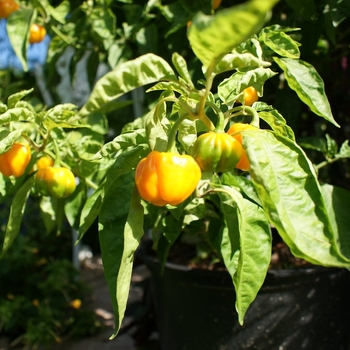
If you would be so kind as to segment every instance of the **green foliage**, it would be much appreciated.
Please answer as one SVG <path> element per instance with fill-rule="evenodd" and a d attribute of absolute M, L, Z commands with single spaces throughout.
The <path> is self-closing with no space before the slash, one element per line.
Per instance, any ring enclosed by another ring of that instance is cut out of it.
<path fill-rule="evenodd" d="M 21 233 L 16 239 L 16 243 L 11 246 L 1 260 L 0 278 L 2 282 L 0 293 L 0 331 L 2 335 L 8 337 L 12 346 L 21 346 L 35 348 L 41 346 L 49 349 L 56 343 L 70 338 L 75 339 L 91 335 L 98 331 L 99 326 L 93 311 L 88 311 L 86 306 L 89 301 L 90 290 L 87 285 L 80 281 L 78 272 L 71 263 L 70 258 L 72 246 L 70 229 L 65 229 L 59 237 L 46 232 L 39 215 L 38 200 L 30 200 L 30 208 L 25 211 L 26 226 L 22 228 Z M 7 202 L 1 204 L 1 219 L 5 222 L 8 208 Z M 4 227 L 2 227 L 0 233 L 2 238 L 4 234 Z"/>
<path fill-rule="evenodd" d="M 47 67 L 50 71 L 48 81 L 55 81 L 56 73 L 54 66 L 67 47 L 75 47 L 70 64 L 71 78 L 75 76 L 78 61 L 85 53 L 89 53 L 89 81 L 94 88 L 82 107 L 67 102 L 45 107 L 30 100 L 32 92 L 29 88 L 19 93 L 1 93 L 9 99 L 0 103 L 0 152 L 4 153 L 17 140 L 29 142 L 33 153 L 33 160 L 25 175 L 18 179 L 0 177 L 0 191 L 3 196 L 12 196 L 11 210 L 2 241 L 2 255 L 6 257 L 18 236 L 28 198 L 39 196 L 32 188 L 36 160 L 44 154 L 73 171 L 79 183 L 73 195 L 62 201 L 40 196 L 40 207 L 47 231 L 61 232 L 65 216 L 82 238 L 94 221 L 98 220 L 102 257 L 115 315 L 116 328 L 112 338 L 118 333 L 127 303 L 134 254 L 146 229 L 152 231 L 153 246 L 164 264 L 172 244 L 181 239 L 195 244 L 200 257 L 222 262 L 230 273 L 236 292 L 236 306 L 239 322 L 243 324 L 245 314 L 263 284 L 271 257 L 271 226 L 275 227 L 294 255 L 316 265 L 350 268 L 350 243 L 347 237 L 349 216 L 341 208 L 348 206 L 349 193 L 330 185 L 320 185 L 320 168 L 350 156 L 348 143 L 344 142 L 339 149 L 333 137 L 300 140 L 289 120 L 275 104 L 258 101 L 250 107 L 244 105 L 244 89 L 253 86 L 260 98 L 269 100 L 272 85 L 278 93 L 288 88 L 293 97 L 283 100 L 283 106 L 293 99 L 318 121 L 339 127 L 326 94 L 323 80 L 313 64 L 302 59 L 300 41 L 305 44 L 305 32 L 295 23 L 274 23 L 273 11 L 289 5 L 295 10 L 292 17 L 300 16 L 304 19 L 317 14 L 321 7 L 313 1 L 280 3 L 256 0 L 212 10 L 210 0 L 189 3 L 181 0 L 164 3 L 157 1 L 132 1 L 62 2 L 56 9 L 47 2 L 32 1 L 32 6 L 20 10 L 13 18 L 19 20 L 19 30 L 15 33 L 10 22 L 10 36 L 16 39 L 15 50 L 24 64 L 25 60 L 27 28 L 32 21 L 40 18 L 48 25 L 52 39 Z M 135 170 L 140 160 L 153 150 L 192 154 L 193 144 L 201 133 L 216 130 L 224 131 L 236 121 L 249 123 L 259 129 L 242 132 L 243 142 L 250 164 L 249 173 L 233 169 L 223 174 L 205 172 L 191 197 L 177 206 L 155 207 L 141 199 L 135 188 Z M 130 122 L 134 116 L 130 109 L 130 95 L 136 91 L 146 91 L 146 97 L 142 104 L 141 116 L 124 126 L 120 134 L 111 136 L 107 134 L 111 123 L 122 115 Z M 341 2 L 330 1 L 328 5 L 332 9 L 333 29 L 343 21 Z M 324 155 L 326 159 L 314 167 L 301 145 Z M 98 66 L 94 61 L 108 64 L 110 70 L 94 83 Z M 334 42 L 334 32 L 327 25 L 327 33 Z M 55 281 L 49 278 L 50 286 L 55 290 Z M 39 326 L 45 328 L 49 321 Z M 322 2 L 322 14 L 326 8 Z"/>
<path fill-rule="evenodd" d="M 197 195 L 202 201 L 194 203 L 190 200 L 175 208 L 161 208 L 158 214 L 144 202 L 145 210 L 152 216 L 145 221 L 154 227 L 154 244 L 163 262 L 169 249 L 181 231 L 191 231 L 195 227 L 194 223 L 209 220 L 206 196 L 210 193 L 210 201 L 215 201 L 214 211 L 221 221 L 221 226 L 212 226 L 220 233 L 221 245 L 215 239 L 209 243 L 231 273 L 237 295 L 236 306 L 241 324 L 247 309 L 262 285 L 268 268 L 271 251 L 271 241 L 270 224 L 275 227 L 296 256 L 315 264 L 326 266 L 348 267 L 350 261 L 345 249 L 339 245 L 333 228 L 336 224 L 329 213 L 314 169 L 295 139 L 293 131 L 279 112 L 266 104 L 257 103 L 251 107 L 238 106 L 235 101 L 241 101 L 243 89 L 253 85 L 263 95 L 263 86 L 268 79 L 275 79 L 278 72 L 271 68 L 273 62 L 278 62 L 290 85 L 306 105 L 317 114 L 337 125 L 330 111 L 322 80 L 313 67 L 299 59 L 298 43 L 286 33 L 295 30 L 273 25 L 258 32 L 262 20 L 259 12 L 253 12 L 248 4 L 243 13 L 240 6 L 212 15 L 209 20 L 195 18 L 189 29 L 189 41 L 204 65 L 204 90 L 199 90 L 190 78 L 185 62 L 177 52 L 172 59 L 179 78 L 162 76 L 162 81 L 147 91 L 163 90 L 156 105 L 145 117 L 142 129 L 136 132 L 122 134 L 104 146 L 98 157 L 101 161 L 124 153 L 126 162 L 127 153 L 145 143 L 144 132 L 150 149 L 163 150 L 174 142 L 180 152 L 190 150 L 200 130 L 213 130 L 216 123 L 223 125 L 231 123 L 237 117 L 243 117 L 257 127 L 260 118 L 271 126 L 271 130 L 244 131 L 244 143 L 251 165 L 250 173 L 251 182 L 244 182 L 245 174 L 232 170 L 233 180 L 223 177 L 204 176 Z M 123 206 L 111 215 L 110 207 L 103 198 L 99 216 L 104 218 L 100 238 L 101 244 L 109 249 L 102 251 L 115 309 L 117 330 L 126 304 L 126 289 L 118 290 L 118 278 L 128 276 L 130 265 L 129 260 L 123 262 L 123 255 L 134 251 L 134 236 L 125 236 L 127 212 Z M 154 62 L 164 60 L 154 55 L 150 61 L 146 55 L 127 63 L 127 70 L 137 72 L 138 77 L 128 77 L 122 74 L 109 73 L 100 79 L 82 111 L 97 109 L 119 94 L 110 93 L 117 86 L 127 91 L 140 86 L 140 76 L 147 85 L 154 76 Z M 254 25 L 248 35 L 224 48 L 217 43 L 222 37 L 217 35 L 211 42 L 211 36 L 199 37 L 193 34 L 199 27 L 202 31 L 215 32 L 219 22 L 221 27 L 229 26 L 235 16 L 247 14 Z M 116 244 L 114 231 L 106 231 L 105 227 L 118 213 L 123 214 L 124 237 L 122 242 Z M 217 96 L 211 93 L 213 78 L 227 71 L 233 71 L 232 75 L 218 84 Z M 194 123 L 187 131 L 185 137 L 179 132 L 184 121 Z M 141 211 L 133 217 L 139 227 L 143 223 L 143 215 Z M 216 234 L 209 229 L 206 240 L 210 241 Z M 173 216 L 178 223 L 166 219 L 168 215 Z M 131 251 L 125 249 L 129 244 L 133 247 Z M 165 242 L 158 231 L 164 232 Z M 303 76 L 298 73 L 301 67 L 304 71 Z M 126 136 L 134 145 L 125 142 Z M 198 217 L 193 212 L 205 213 Z M 232 49 L 232 54 L 223 53 Z M 166 109 L 170 102 L 173 108 Z M 178 139 L 174 138 L 178 129 Z M 139 238 L 137 228 L 134 233 Z M 174 229 L 179 224 L 180 230 Z"/>

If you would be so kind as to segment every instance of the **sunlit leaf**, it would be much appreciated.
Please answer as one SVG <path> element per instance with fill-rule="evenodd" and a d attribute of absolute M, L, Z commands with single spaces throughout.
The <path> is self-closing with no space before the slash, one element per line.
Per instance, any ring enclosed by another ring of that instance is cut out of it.
<path fill-rule="evenodd" d="M 269 12 L 277 1 L 273 0 L 253 0 L 229 8 L 217 11 L 214 15 L 206 15 L 200 12 L 194 16 L 188 31 L 188 36 L 192 50 L 207 69 L 213 61 L 224 55 L 259 31 L 262 27 L 267 18 Z"/>
<path fill-rule="evenodd" d="M 232 276 L 236 293 L 236 309 L 238 313 L 240 325 L 244 323 L 244 316 L 250 305 L 254 300 L 264 281 L 270 263 L 272 239 L 270 231 L 269 223 L 262 208 L 255 203 L 245 199 L 241 195 L 235 188 L 231 186 L 224 185 L 219 188 L 218 194 L 221 200 L 221 208 L 224 215 L 232 248 L 232 257 L 224 257 L 225 263 L 228 259 L 228 269 Z M 232 226 L 232 222 L 238 221 L 236 225 Z M 232 269 L 232 263 L 237 266 Z"/>
<path fill-rule="evenodd" d="M 290 88 L 294 90 L 302 101 L 309 106 L 312 112 L 324 118 L 331 123 L 339 127 L 338 123 L 334 119 L 328 99 L 325 92 L 323 80 L 312 65 L 304 61 L 290 58 L 280 58 L 274 57 L 275 62 L 277 63 L 284 72 L 287 81 Z"/>
<path fill-rule="evenodd" d="M 252 86 L 257 90 L 261 96 L 263 92 L 263 83 L 267 80 L 276 75 L 277 73 L 272 71 L 270 68 L 257 68 L 247 71 L 249 72 L 237 72 L 232 75 L 228 78 L 223 80 L 218 87 L 218 95 L 225 104 L 229 104 L 233 103 L 238 99 L 242 99 L 241 92 L 246 88 Z"/>
<path fill-rule="evenodd" d="M 36 9 L 21 8 L 14 12 L 9 16 L 7 24 L 7 30 L 10 41 L 13 48 L 16 54 L 22 65 L 24 71 L 28 71 L 27 59 L 26 55 L 29 42 L 29 33 L 31 24 L 33 23 L 37 15 Z"/>
<path fill-rule="evenodd" d="M 294 58 L 300 58 L 299 44 L 288 35 L 285 32 L 282 27 L 276 26 L 269 27 L 263 28 L 259 35 L 259 39 L 273 51 L 279 55 L 283 57 Z M 288 27 L 287 30 L 291 30 Z"/>
<path fill-rule="evenodd" d="M 34 177 L 32 176 L 22 185 L 16 193 L 12 201 L 8 221 L 6 227 L 5 235 L 2 247 L 1 256 L 8 250 L 17 236 L 19 232 L 21 227 L 22 219 L 27 199 L 34 182 Z"/>
<path fill-rule="evenodd" d="M 268 131 L 259 130 L 255 131 L 244 131 L 243 143 L 249 158 L 251 165 L 250 175 L 259 195 L 264 209 L 270 221 L 276 228 L 295 256 L 302 258 L 315 264 L 326 266 L 335 266 L 342 267 L 347 266 L 348 262 L 340 257 L 335 246 L 334 236 L 322 195 L 313 166 L 298 145 L 292 141 Z"/>
<path fill-rule="evenodd" d="M 115 331 L 111 338 L 113 338 L 117 335 L 124 315 L 129 292 L 134 253 L 143 234 L 143 208 L 140 203 L 140 199 L 137 192 L 134 191 L 135 185 L 133 172 L 129 172 L 115 178 L 108 191 L 106 192 L 99 217 L 99 234 L 102 258 L 104 267 L 105 274 L 111 296 L 115 317 Z"/>
<path fill-rule="evenodd" d="M 80 111 L 80 115 L 85 115 L 98 110 L 105 106 L 106 104 L 115 100 L 124 94 L 144 85 L 151 84 L 163 79 L 176 79 L 173 71 L 169 64 L 163 59 L 153 54 L 147 54 L 130 61 L 119 64 L 114 70 L 108 73 L 98 80 L 87 102 Z"/>

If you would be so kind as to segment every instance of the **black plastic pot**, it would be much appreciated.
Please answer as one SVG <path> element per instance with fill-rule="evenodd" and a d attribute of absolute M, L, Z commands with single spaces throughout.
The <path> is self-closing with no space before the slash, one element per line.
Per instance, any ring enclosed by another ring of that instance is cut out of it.
<path fill-rule="evenodd" d="M 151 282 L 157 323 L 160 335 L 161 350 L 238 350 L 242 349 L 275 350 L 345 350 L 349 349 L 350 324 L 349 299 L 350 293 L 349 272 L 339 269 L 313 268 L 290 270 L 273 270 L 269 271 L 264 284 L 256 299 L 248 310 L 243 327 L 238 324 L 235 308 L 235 294 L 229 274 L 224 271 L 210 271 L 193 269 L 183 266 L 170 263 L 166 264 L 163 274 L 161 275 L 159 262 L 142 251 L 140 255 L 151 273 Z"/>

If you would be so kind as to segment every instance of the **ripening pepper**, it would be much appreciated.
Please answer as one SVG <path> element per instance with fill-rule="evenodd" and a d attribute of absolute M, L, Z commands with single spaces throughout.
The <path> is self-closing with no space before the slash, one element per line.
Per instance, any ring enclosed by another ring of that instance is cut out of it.
<path fill-rule="evenodd" d="M 40 43 L 45 37 L 46 35 L 46 31 L 45 27 L 35 23 L 31 25 L 30 29 L 29 40 L 30 44 L 36 43 Z"/>
<path fill-rule="evenodd" d="M 37 169 L 43 169 L 54 165 L 54 163 L 53 159 L 47 156 L 42 156 L 36 163 Z"/>
<path fill-rule="evenodd" d="M 207 132 L 198 137 L 193 147 L 192 155 L 200 167 L 203 172 L 222 172 L 232 171 L 241 157 L 242 151 L 242 145 L 237 140 L 226 133 L 222 132 Z"/>
<path fill-rule="evenodd" d="M 253 103 L 258 101 L 259 97 L 257 91 L 254 87 L 251 86 L 243 90 L 243 93 L 244 105 L 249 106 L 251 106 Z"/>
<path fill-rule="evenodd" d="M 30 161 L 31 157 L 31 151 L 29 145 L 20 143 L 14 143 L 10 149 L 6 152 L 0 155 L 0 172 L 5 176 L 12 176 L 19 177 L 24 174 L 26 168 Z"/>
<path fill-rule="evenodd" d="M 201 177 L 201 171 L 198 165 L 192 157 L 188 155 L 179 155 L 174 153 L 151 151 L 146 158 L 142 159 L 136 167 L 135 182 L 141 198 L 157 206 L 165 206 L 166 204 L 177 205 L 184 201 L 194 192 Z"/>
<path fill-rule="evenodd" d="M 251 130 L 255 130 L 257 129 L 249 124 L 243 123 L 235 123 L 228 129 L 227 134 L 229 134 L 241 144 L 242 144 L 242 136 L 241 131 L 249 129 Z M 249 171 L 250 169 L 250 163 L 245 150 L 243 148 L 241 157 L 239 161 L 236 165 L 236 168 L 240 169 L 244 171 Z"/>
<path fill-rule="evenodd" d="M 19 8 L 19 6 L 15 1 L 11 0 L 1 0 L 0 3 L 0 18 L 4 18 L 7 19 L 11 13 L 17 11 Z"/>
<path fill-rule="evenodd" d="M 38 192 L 45 196 L 51 196 L 57 198 L 65 198 L 72 194 L 75 190 L 76 184 L 74 175 L 71 170 L 63 167 L 47 167 L 45 168 L 39 169 L 35 175 L 35 185 Z"/>

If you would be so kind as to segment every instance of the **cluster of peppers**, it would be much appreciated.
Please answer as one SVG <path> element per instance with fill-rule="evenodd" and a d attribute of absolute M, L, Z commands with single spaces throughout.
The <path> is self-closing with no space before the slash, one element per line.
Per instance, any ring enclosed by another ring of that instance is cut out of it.
<path fill-rule="evenodd" d="M 35 186 L 37 192 L 45 196 L 51 196 L 57 198 L 66 198 L 74 192 L 76 187 L 75 177 L 70 169 L 56 165 L 52 159 L 46 156 L 42 156 L 36 163 Z M 5 176 L 10 177 L 8 176 L 20 177 L 25 173 L 31 159 L 31 150 L 28 144 L 25 143 L 15 142 L 8 151 L 0 155 L 0 172 Z"/>
<path fill-rule="evenodd" d="M 44 38 L 46 35 L 46 28 L 41 25 L 34 23 L 30 26 L 29 41 L 30 44 L 37 43 L 41 42 Z M 11 0 L 0 0 L 0 18 L 8 19 L 7 18 L 11 15 L 10 14 L 16 11 L 20 8 L 18 4 L 15 1 Z"/>
<path fill-rule="evenodd" d="M 182 155 L 172 152 L 159 152 L 155 150 L 151 151 L 148 155 L 139 162 L 136 169 L 135 178 L 136 185 L 141 198 L 157 206 L 163 206 L 167 204 L 174 205 L 178 205 L 187 199 L 195 190 L 201 178 L 202 172 L 214 172 L 221 173 L 231 171 L 235 168 L 245 171 L 249 171 L 250 167 L 250 163 L 242 144 L 242 136 L 241 131 L 248 129 L 255 129 L 253 125 L 242 123 L 235 123 L 225 132 L 220 124 L 214 131 L 210 131 L 200 135 L 195 142 L 193 146 L 191 155 Z M 251 87 L 244 91 L 245 105 L 250 105 L 257 101 L 258 96 L 255 89 Z"/>

